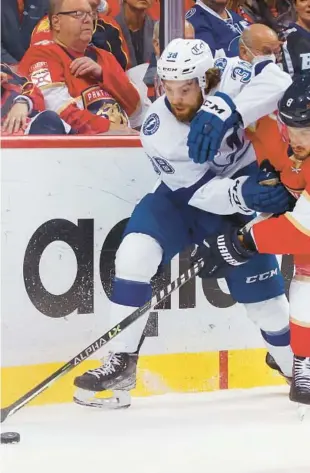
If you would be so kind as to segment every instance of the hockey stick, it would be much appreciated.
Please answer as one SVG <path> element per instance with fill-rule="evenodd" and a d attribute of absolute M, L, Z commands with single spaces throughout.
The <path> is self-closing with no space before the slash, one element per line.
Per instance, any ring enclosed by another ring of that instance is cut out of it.
<path fill-rule="evenodd" d="M 118 324 L 112 328 L 56 371 L 16 401 L 7 407 L 1 409 L 1 423 L 9 416 L 13 414 L 49 387 L 58 379 L 66 374 L 81 363 L 88 358 L 100 348 L 105 345 L 152 308 L 166 299 L 171 294 L 178 289 L 198 274 L 204 265 L 203 259 L 200 259 L 184 273 L 163 289 L 155 293 L 150 300 L 141 307 L 137 309 Z"/>
<path fill-rule="evenodd" d="M 1 423 L 9 416 L 13 414 L 52 385 L 55 381 L 69 372 L 93 354 L 100 348 L 105 345 L 152 308 L 166 299 L 171 294 L 182 286 L 198 274 L 204 265 L 203 259 L 200 259 L 184 273 L 163 289 L 155 293 L 150 300 L 141 307 L 137 309 L 103 335 L 60 368 L 12 404 L 6 407 L 1 409 Z M 272 214 L 261 214 L 246 225 L 247 230 L 260 221 L 270 217 Z"/>

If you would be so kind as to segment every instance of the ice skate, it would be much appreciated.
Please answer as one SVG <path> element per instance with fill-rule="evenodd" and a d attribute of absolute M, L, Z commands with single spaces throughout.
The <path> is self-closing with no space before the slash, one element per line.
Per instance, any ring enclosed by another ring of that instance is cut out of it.
<path fill-rule="evenodd" d="M 131 397 L 129 391 L 135 388 L 136 384 L 136 373 L 138 357 L 138 353 L 110 353 L 106 358 L 102 366 L 86 372 L 82 375 L 75 378 L 74 385 L 78 388 L 73 399 L 78 404 L 85 406 L 109 409 L 126 408 L 131 405 Z M 113 395 L 112 397 L 101 399 L 95 397 L 95 393 L 106 391 L 112 391 Z"/>
<path fill-rule="evenodd" d="M 265 361 L 268 367 L 273 370 L 278 371 L 278 372 L 286 381 L 290 386 L 292 382 L 292 378 L 287 376 L 283 373 L 281 369 L 272 356 L 268 351 L 266 355 Z"/>
<path fill-rule="evenodd" d="M 302 421 L 310 407 L 310 357 L 302 357 L 294 356 L 293 377 L 289 396 L 291 401 L 298 403 L 298 416 Z"/>

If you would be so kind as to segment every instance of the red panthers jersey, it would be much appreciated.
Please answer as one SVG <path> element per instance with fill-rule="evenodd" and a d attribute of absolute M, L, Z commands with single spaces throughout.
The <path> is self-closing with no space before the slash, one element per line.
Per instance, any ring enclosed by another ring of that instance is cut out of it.
<path fill-rule="evenodd" d="M 310 263 L 310 157 L 303 161 L 296 159 L 293 154 L 282 139 L 277 126 L 276 120 L 269 117 L 265 117 L 258 121 L 254 132 L 249 132 L 250 137 L 253 144 L 259 161 L 267 158 L 280 173 L 281 181 L 284 184 L 294 197 L 298 199 L 293 210 L 282 215 L 276 218 L 272 218 L 254 225 L 252 231 L 258 250 L 262 253 L 303 255 L 302 260 Z"/>

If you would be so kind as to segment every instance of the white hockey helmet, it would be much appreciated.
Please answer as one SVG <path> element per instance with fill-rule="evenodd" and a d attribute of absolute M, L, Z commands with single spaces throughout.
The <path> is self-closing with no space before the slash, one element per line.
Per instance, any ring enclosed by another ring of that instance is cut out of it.
<path fill-rule="evenodd" d="M 214 61 L 212 53 L 207 43 L 198 39 L 186 39 L 178 38 L 171 41 L 167 46 L 163 52 L 157 63 L 157 72 L 159 77 L 163 80 L 190 80 L 196 78 L 198 79 L 200 87 L 205 89 L 206 83 L 205 73 L 210 69 L 214 67 Z"/>

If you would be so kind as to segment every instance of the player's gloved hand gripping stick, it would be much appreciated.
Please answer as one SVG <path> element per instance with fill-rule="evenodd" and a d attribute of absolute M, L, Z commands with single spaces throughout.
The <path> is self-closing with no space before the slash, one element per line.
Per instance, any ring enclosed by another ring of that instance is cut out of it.
<path fill-rule="evenodd" d="M 224 234 L 212 236 L 205 239 L 192 255 L 193 262 L 202 258 L 204 262 L 204 266 L 198 275 L 202 278 L 225 278 L 235 267 L 245 263 L 258 252 L 250 231 L 254 221 L 252 221 L 242 229 L 234 227 Z M 250 183 L 248 191 L 252 203 L 249 208 L 256 209 L 255 205 L 257 204 L 259 208 L 265 208 L 268 213 L 261 213 L 255 223 L 259 220 L 264 220 L 274 214 L 277 210 L 281 213 L 289 209 L 291 202 L 291 198 L 290 194 L 280 182 L 279 174 L 268 160 L 264 160 L 261 164 L 259 172 L 257 176 L 249 179 Z M 273 201 L 268 195 L 268 191 L 272 187 L 274 189 L 278 189 L 279 193 Z M 267 191 L 262 193 L 256 189 L 257 187 Z M 264 205 L 264 198 L 267 203 Z M 248 182 L 246 181 L 243 186 Z"/>

